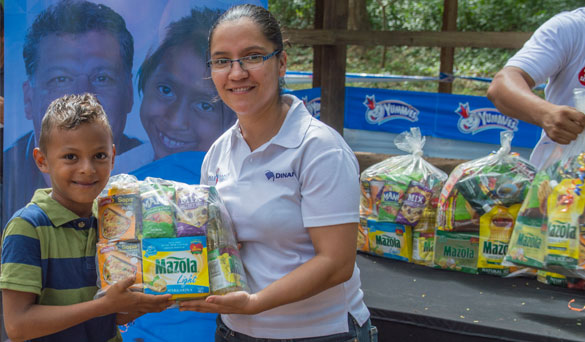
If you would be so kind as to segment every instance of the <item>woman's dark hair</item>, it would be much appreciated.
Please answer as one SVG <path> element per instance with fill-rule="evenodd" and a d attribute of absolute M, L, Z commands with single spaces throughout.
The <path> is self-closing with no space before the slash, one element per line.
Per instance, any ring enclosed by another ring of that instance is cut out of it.
<path fill-rule="evenodd" d="M 282 51 L 283 49 L 283 40 L 281 30 L 277 20 L 268 10 L 262 7 L 250 4 L 245 4 L 236 6 L 230 8 L 220 16 L 211 28 L 209 34 L 208 42 L 210 51 L 212 39 L 216 28 L 223 23 L 243 18 L 248 18 L 258 25 L 261 31 L 267 39 L 275 45 L 276 49 Z"/>

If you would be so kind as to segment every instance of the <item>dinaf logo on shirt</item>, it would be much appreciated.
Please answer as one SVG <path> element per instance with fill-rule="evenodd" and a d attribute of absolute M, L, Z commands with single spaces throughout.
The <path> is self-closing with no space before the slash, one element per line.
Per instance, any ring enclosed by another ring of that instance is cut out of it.
<path fill-rule="evenodd" d="M 287 172 L 275 172 L 268 170 L 266 172 L 265 170 L 265 175 L 268 181 L 274 181 L 287 178 L 296 177 L 296 175 L 295 171 Z"/>

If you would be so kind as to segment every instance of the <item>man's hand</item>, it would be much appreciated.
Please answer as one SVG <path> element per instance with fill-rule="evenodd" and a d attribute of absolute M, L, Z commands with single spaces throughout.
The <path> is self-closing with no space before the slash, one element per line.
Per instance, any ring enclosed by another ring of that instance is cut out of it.
<path fill-rule="evenodd" d="M 551 140 L 560 144 L 567 144 L 576 139 L 579 134 L 585 129 L 585 115 L 572 107 L 566 106 L 561 106 L 553 105 L 547 115 L 542 115 L 542 122 L 541 126 Z"/>

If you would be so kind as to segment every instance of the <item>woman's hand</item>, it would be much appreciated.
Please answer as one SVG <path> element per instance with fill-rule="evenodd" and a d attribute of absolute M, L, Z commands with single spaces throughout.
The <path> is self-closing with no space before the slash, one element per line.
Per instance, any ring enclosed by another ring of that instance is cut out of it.
<path fill-rule="evenodd" d="M 256 304 L 257 300 L 256 296 L 243 291 L 239 291 L 221 295 L 213 295 L 201 300 L 180 301 L 180 311 L 194 311 L 208 313 L 233 314 L 255 314 L 261 312 Z"/>

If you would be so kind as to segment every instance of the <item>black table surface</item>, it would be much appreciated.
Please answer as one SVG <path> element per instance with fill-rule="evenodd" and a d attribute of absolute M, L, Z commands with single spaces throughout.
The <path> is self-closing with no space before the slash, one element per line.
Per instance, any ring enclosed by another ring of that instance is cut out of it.
<path fill-rule="evenodd" d="M 574 307 L 585 307 L 585 291 L 573 290 L 540 283 L 534 278 L 503 278 L 486 275 L 475 275 L 432 268 L 366 254 L 358 253 L 357 260 L 366 304 L 371 312 L 373 321 L 407 325 L 412 329 L 419 328 L 470 336 L 482 337 L 488 340 L 523 341 L 585 341 L 585 312 L 576 312 L 568 308 L 569 301 L 575 298 Z"/>

